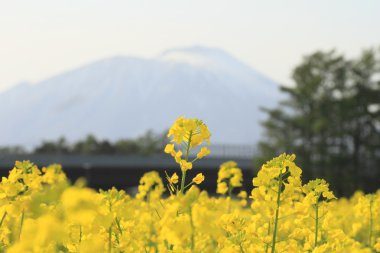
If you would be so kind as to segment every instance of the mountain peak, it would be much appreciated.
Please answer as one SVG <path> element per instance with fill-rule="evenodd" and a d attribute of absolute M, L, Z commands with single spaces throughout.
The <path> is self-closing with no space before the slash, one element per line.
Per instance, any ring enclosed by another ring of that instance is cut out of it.
<path fill-rule="evenodd" d="M 194 47 L 178 48 L 172 49 L 164 51 L 159 57 L 160 60 L 166 61 L 170 61 L 178 63 L 182 63 L 199 66 L 215 66 L 213 67 L 227 65 L 231 68 L 231 65 L 241 65 L 242 63 L 238 60 L 223 50 L 216 48 L 211 48 L 200 46 L 192 46 Z"/>
<path fill-rule="evenodd" d="M 167 56 L 171 54 L 181 53 L 186 54 L 193 55 L 197 55 L 205 57 L 220 57 L 235 58 L 222 49 L 217 48 L 213 48 L 202 46 L 197 45 L 197 46 L 186 47 L 169 49 L 160 54 L 162 55 L 160 56 Z"/>
<path fill-rule="evenodd" d="M 273 106 L 277 100 L 277 85 L 272 81 L 224 51 L 217 49 L 196 46 L 169 50 L 152 59 L 118 56 L 108 58 L 68 71 L 32 85 L 20 85 L 18 89 L 10 90 L 0 94 L 0 116 L 7 124 L 0 124 L 0 145 L 19 144 L 30 146 L 38 144 L 44 139 L 55 139 L 63 135 L 70 141 L 75 141 L 91 132 L 98 137 L 113 140 L 121 138 L 133 138 L 149 129 L 160 132 L 168 128 L 176 116 L 198 117 L 206 121 L 213 134 L 213 143 L 254 143 L 258 138 L 260 132 L 259 123 L 264 117 L 258 108 Z"/>

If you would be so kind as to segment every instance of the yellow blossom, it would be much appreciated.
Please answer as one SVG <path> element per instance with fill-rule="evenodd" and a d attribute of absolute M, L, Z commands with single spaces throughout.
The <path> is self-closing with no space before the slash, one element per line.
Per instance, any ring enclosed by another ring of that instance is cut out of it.
<path fill-rule="evenodd" d="M 180 181 L 186 191 L 181 191 L 178 186 L 179 182 L 193 166 L 192 162 L 205 156 L 207 151 L 202 148 L 196 158 L 192 157 L 192 148 L 199 145 L 209 144 L 210 134 L 206 125 L 200 119 L 177 118 L 169 133 L 172 143 L 165 146 L 165 152 L 171 155 L 181 167 L 182 176 L 174 173 L 170 176 L 166 174 L 170 196 L 163 195 L 165 188 L 158 171 L 146 172 L 141 178 L 136 195 L 130 196 L 125 191 L 114 188 L 103 190 L 92 189 L 85 187 L 84 180 L 78 180 L 75 184 L 70 183 L 59 165 L 53 165 L 40 169 L 29 161 L 17 162 L 7 177 L 3 177 L 0 183 L 0 246 L 2 252 L 45 252 L 49 253 L 64 252 L 96 253 L 101 252 L 245 252 L 259 253 L 264 252 L 363 253 L 380 252 L 380 190 L 369 194 L 358 191 L 351 197 L 337 199 L 325 179 L 314 179 L 305 184 L 302 183 L 302 170 L 295 164 L 295 155 L 282 154 L 265 163 L 252 180 L 253 188 L 251 192 L 248 206 L 247 191 L 241 190 L 236 198 L 232 195 L 238 188 L 243 186 L 243 172 L 234 160 L 221 164 L 218 173 L 216 193 L 224 195 L 228 193 L 228 197 L 215 197 L 213 192 L 202 191 L 195 185 L 204 182 L 204 174 L 198 173 L 190 182 Z M 124 187 L 133 189 L 133 185 L 127 177 Z"/>
<path fill-rule="evenodd" d="M 194 183 L 199 184 L 203 182 L 205 178 L 203 174 L 202 173 L 198 173 L 192 180 Z"/>
<path fill-rule="evenodd" d="M 227 193 L 228 189 L 228 187 L 226 183 L 224 182 L 220 182 L 222 183 L 218 183 L 217 186 L 217 193 L 222 194 L 223 194 Z"/>
<path fill-rule="evenodd" d="M 206 147 L 202 147 L 200 151 L 197 155 L 197 158 L 200 159 L 208 155 L 209 153 L 210 155 L 210 150 Z"/>
<path fill-rule="evenodd" d="M 190 162 L 185 161 L 187 160 L 181 160 L 180 162 L 180 166 L 182 171 L 186 171 L 192 169 L 192 163 Z"/>
<path fill-rule="evenodd" d="M 170 183 L 175 184 L 179 183 L 178 182 L 178 178 L 179 179 L 177 174 L 175 172 L 170 178 Z"/>
<path fill-rule="evenodd" d="M 176 153 L 174 149 L 174 144 L 167 144 L 165 147 L 164 152 L 169 154 L 173 156 L 173 157 L 176 156 Z"/>

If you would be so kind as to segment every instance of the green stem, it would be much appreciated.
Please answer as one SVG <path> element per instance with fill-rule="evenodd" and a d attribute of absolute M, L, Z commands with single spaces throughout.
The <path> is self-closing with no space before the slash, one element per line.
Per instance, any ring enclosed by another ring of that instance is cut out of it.
<path fill-rule="evenodd" d="M 7 211 L 5 211 L 1 219 L 0 223 L 0 227 L 1 227 L 4 221 L 7 214 Z"/>
<path fill-rule="evenodd" d="M 118 218 L 117 216 L 115 219 L 115 222 L 120 233 L 121 235 L 123 233 L 120 223 L 119 219 Z"/>
<path fill-rule="evenodd" d="M 193 136 L 192 130 L 191 132 L 190 130 L 189 137 L 187 145 L 185 160 L 188 161 L 188 158 L 191 144 L 192 134 Z"/>
<path fill-rule="evenodd" d="M 231 184 L 229 184 L 228 191 L 228 195 L 231 199 L 232 196 L 232 192 L 233 188 L 231 185 Z"/>
<path fill-rule="evenodd" d="M 193 182 L 191 182 L 185 186 L 184 189 L 188 188 L 190 186 L 195 183 Z"/>
<path fill-rule="evenodd" d="M 188 144 L 187 142 L 186 152 L 185 161 L 188 162 L 188 160 L 190 148 L 192 136 L 193 135 L 192 131 L 190 131 L 189 135 Z M 185 189 L 186 170 L 180 170 L 182 171 L 181 186 L 180 193 L 183 194 Z"/>
<path fill-rule="evenodd" d="M 186 171 L 185 169 L 184 171 L 182 171 L 181 186 L 180 193 L 182 194 L 184 191 L 185 185 Z"/>
<path fill-rule="evenodd" d="M 108 252 L 111 253 L 112 247 L 112 236 L 111 238 L 112 234 L 112 224 L 109 228 L 108 235 L 109 236 L 108 240 L 109 238 L 108 243 Z"/>
<path fill-rule="evenodd" d="M 20 240 L 22 230 L 24 219 L 24 210 L 23 210 L 21 215 L 20 226 L 20 230 L 18 239 Z"/>
<path fill-rule="evenodd" d="M 197 156 L 196 158 L 191 161 L 191 163 L 193 163 L 199 159 Z"/>
<path fill-rule="evenodd" d="M 371 195 L 370 198 L 370 211 L 369 209 L 370 213 L 369 226 L 369 246 L 372 247 L 372 236 L 373 230 L 372 232 L 373 228 L 373 215 L 372 211 L 373 199 Z"/>
<path fill-rule="evenodd" d="M 159 218 L 160 220 L 161 218 L 161 217 L 159 213 L 156 208 L 152 208 L 154 209 L 156 213 Z"/>
<path fill-rule="evenodd" d="M 267 235 L 271 234 L 270 233 L 271 228 L 270 230 L 271 227 L 270 224 L 271 226 L 271 222 L 269 219 L 268 224 L 268 228 Z M 264 252 L 268 253 L 269 248 L 269 244 L 267 242 L 266 245 L 266 251 Z"/>
<path fill-rule="evenodd" d="M 229 184 L 228 189 L 228 194 L 229 198 L 228 205 L 228 213 L 232 212 L 231 211 L 231 203 L 232 199 L 231 199 L 233 187 Z"/>
<path fill-rule="evenodd" d="M 81 243 L 82 239 L 82 227 L 83 226 L 79 225 L 79 245 Z"/>
<path fill-rule="evenodd" d="M 241 241 L 239 244 L 240 250 L 241 253 L 245 253 L 245 252 L 242 246 L 242 245 Z"/>
<path fill-rule="evenodd" d="M 147 203 L 150 203 L 151 199 L 151 195 L 150 191 L 148 191 L 147 196 Z"/>
<path fill-rule="evenodd" d="M 191 233 L 191 251 L 194 252 L 195 245 L 194 230 L 195 230 L 192 217 L 192 212 L 191 205 L 189 209 L 190 223 L 192 232 Z"/>
<path fill-rule="evenodd" d="M 271 253 L 275 253 L 276 238 L 277 234 L 279 214 L 280 202 L 281 190 L 283 181 L 282 174 L 282 169 L 281 167 L 280 174 L 278 180 L 278 185 L 277 200 L 277 204 L 275 218 L 274 228 L 272 240 L 272 244 Z"/>
<path fill-rule="evenodd" d="M 314 247 L 317 247 L 318 245 L 318 237 L 319 221 L 319 212 L 318 214 L 319 210 L 318 199 L 317 200 L 315 208 L 315 243 Z"/>

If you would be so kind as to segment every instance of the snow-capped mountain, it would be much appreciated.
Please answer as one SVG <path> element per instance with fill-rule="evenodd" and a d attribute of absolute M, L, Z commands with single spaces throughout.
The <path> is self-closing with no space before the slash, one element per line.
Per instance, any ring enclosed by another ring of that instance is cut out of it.
<path fill-rule="evenodd" d="M 168 128 L 178 116 L 195 117 L 203 119 L 210 129 L 213 143 L 253 144 L 258 140 L 261 132 L 259 123 L 265 116 L 258 107 L 273 107 L 280 97 L 277 84 L 271 80 L 222 50 L 199 47 L 190 48 L 168 50 L 152 60 L 132 57 L 115 57 L 99 61 L 53 77 L 36 84 L 22 83 L 0 94 L 0 146 L 19 144 L 26 146 L 36 145 L 43 140 L 52 140 L 64 135 L 69 141 L 75 141 L 93 132 L 97 137 L 112 140 L 122 138 L 134 138 L 150 129 L 160 132 Z"/>

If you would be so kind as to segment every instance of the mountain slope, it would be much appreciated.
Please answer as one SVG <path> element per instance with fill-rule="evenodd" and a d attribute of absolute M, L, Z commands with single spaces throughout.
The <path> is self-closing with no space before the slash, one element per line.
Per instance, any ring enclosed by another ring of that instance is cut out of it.
<path fill-rule="evenodd" d="M 178 116 L 195 117 L 201 118 L 209 125 L 214 143 L 253 143 L 258 140 L 260 133 L 259 121 L 265 116 L 259 111 L 259 106 L 273 106 L 279 98 L 277 84 L 221 50 L 198 47 L 169 50 L 153 59 L 144 59 L 129 57 L 115 57 L 99 61 L 48 79 L 37 84 L 22 84 L 0 94 L 0 117 L 3 121 L 0 125 L 0 145 L 21 144 L 29 146 L 38 144 L 43 139 L 54 139 L 63 135 L 73 142 L 91 132 L 99 137 L 113 140 L 128 137 L 135 137 L 149 129 L 160 131 L 167 129 Z"/>

